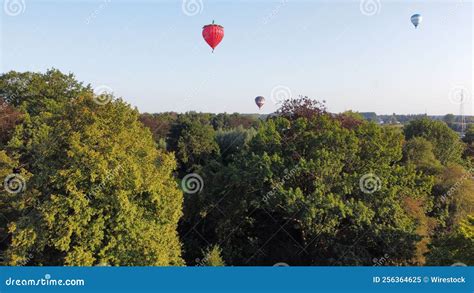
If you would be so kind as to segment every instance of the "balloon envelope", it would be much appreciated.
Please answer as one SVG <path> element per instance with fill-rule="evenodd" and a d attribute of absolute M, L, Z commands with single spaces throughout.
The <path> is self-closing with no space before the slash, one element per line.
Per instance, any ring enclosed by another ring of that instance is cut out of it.
<path fill-rule="evenodd" d="M 265 98 L 262 96 L 258 96 L 255 98 L 255 102 L 259 108 L 259 109 L 263 106 L 265 102 Z"/>
<path fill-rule="evenodd" d="M 215 47 L 221 42 L 224 36 L 224 28 L 220 25 L 214 24 L 214 21 L 212 24 L 206 25 L 203 28 L 202 35 L 204 39 L 213 50 L 214 52 Z"/>
<path fill-rule="evenodd" d="M 419 14 L 415 14 L 411 16 L 411 21 L 413 25 L 414 25 L 416 29 L 418 26 L 422 21 L 422 16 Z"/>

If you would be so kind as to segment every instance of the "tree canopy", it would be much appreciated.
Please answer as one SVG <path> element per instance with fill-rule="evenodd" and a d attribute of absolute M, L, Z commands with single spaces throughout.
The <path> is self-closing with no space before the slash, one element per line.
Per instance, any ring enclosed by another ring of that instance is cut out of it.
<path fill-rule="evenodd" d="M 229 162 L 209 164 L 204 172 L 204 180 L 208 186 L 199 197 L 192 199 L 192 206 L 197 207 L 185 214 L 186 227 L 198 222 L 195 228 L 199 234 L 219 244 L 228 263 L 236 265 L 260 264 L 269 265 L 282 261 L 297 265 L 334 265 L 340 264 L 369 265 L 374 257 L 379 257 L 390 251 L 392 264 L 405 264 L 416 263 L 418 244 L 422 238 L 418 232 L 420 214 L 406 203 L 420 206 L 422 216 L 430 210 L 429 197 L 433 179 L 417 172 L 414 166 L 401 164 L 403 136 L 396 130 L 361 121 L 356 128 L 346 128 L 340 120 L 318 109 L 302 110 L 310 104 L 303 100 L 301 105 L 297 100 L 284 107 L 286 114 L 269 120 L 260 126 L 256 135 L 242 151 Z M 184 238 L 187 257 L 192 260 L 195 248 L 203 245 L 198 236 L 191 233 Z M 361 182 L 365 177 L 367 188 L 361 187 Z"/>
<path fill-rule="evenodd" d="M 211 266 L 234 265 L 272 265 L 283 262 L 292 265 L 378 265 L 382 257 L 385 265 L 450 265 L 457 263 L 472 265 L 474 212 L 474 188 L 471 125 L 463 139 L 443 121 L 431 119 L 425 115 L 390 115 L 385 117 L 398 125 L 380 125 L 374 113 L 330 113 L 323 102 L 304 96 L 284 101 L 279 110 L 271 115 L 212 113 L 140 113 L 118 97 L 95 95 L 90 86 L 76 80 L 75 76 L 52 69 L 44 73 L 10 72 L 0 76 L 0 177 L 4 183 L 0 189 L 0 251 L 4 265 L 184 265 Z M 455 123 L 448 114 L 444 121 Z M 187 185 L 197 185 L 196 189 L 190 190 Z"/>
<path fill-rule="evenodd" d="M 434 121 L 425 117 L 417 120 L 411 121 L 404 129 L 405 135 L 408 140 L 414 137 L 422 137 L 431 142 L 434 148 L 434 153 L 437 159 L 444 165 L 451 163 L 460 163 L 465 146 L 461 142 L 457 134 L 447 126 L 447 124 L 440 121 Z"/>
<path fill-rule="evenodd" d="M 92 93 L 86 90 L 65 100 L 70 90 L 78 84 L 65 75 L 57 81 L 61 86 L 50 90 L 46 88 L 40 101 L 31 102 L 29 93 L 33 93 L 38 84 L 49 84 L 51 75 L 48 71 L 42 82 L 40 75 L 20 75 L 15 82 L 28 85 L 23 89 L 27 96 L 18 96 L 11 102 L 24 111 L 24 122 L 16 127 L 15 132 L 8 144 L 8 156 L 2 155 L 7 169 L 13 166 L 23 170 L 26 187 L 24 191 L 13 194 L 2 191 L 8 200 L 2 202 L 2 211 L 8 210 L 8 223 L 9 243 L 4 254 L 5 263 L 11 265 L 25 264 L 38 265 L 96 265 L 105 263 L 111 265 L 182 265 L 181 246 L 176 230 L 177 223 L 181 215 L 182 194 L 171 174 L 176 166 L 173 156 L 157 149 L 150 132 L 139 121 L 139 113 L 119 99 L 104 105 L 95 103 Z M 31 76 L 34 76 L 35 83 L 29 84 Z M 61 97 L 59 90 L 66 90 Z"/>

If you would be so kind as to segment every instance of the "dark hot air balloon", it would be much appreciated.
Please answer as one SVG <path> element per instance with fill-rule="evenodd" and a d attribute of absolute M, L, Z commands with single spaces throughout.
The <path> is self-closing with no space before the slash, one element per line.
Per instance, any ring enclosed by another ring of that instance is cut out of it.
<path fill-rule="evenodd" d="M 258 96 L 255 98 L 255 102 L 259 108 L 260 110 L 261 108 L 264 104 L 265 102 L 265 98 L 262 96 Z"/>
<path fill-rule="evenodd" d="M 215 47 L 221 42 L 224 36 L 224 30 L 223 26 L 215 24 L 213 20 L 212 24 L 206 25 L 203 28 L 202 35 L 204 39 L 212 49 L 214 51 Z"/>
<path fill-rule="evenodd" d="M 416 29 L 418 26 L 422 21 L 422 16 L 419 14 L 415 14 L 413 15 L 412 15 L 410 19 L 412 23 L 415 27 Z"/>

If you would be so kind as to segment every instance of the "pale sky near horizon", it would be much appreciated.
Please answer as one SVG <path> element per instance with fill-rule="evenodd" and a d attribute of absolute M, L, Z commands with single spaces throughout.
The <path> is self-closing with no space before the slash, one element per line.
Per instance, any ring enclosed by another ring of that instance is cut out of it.
<path fill-rule="evenodd" d="M 60 1 L 2 0 L 0 46 L 0 71 L 44 71 L 52 67 L 75 74 L 78 79 L 95 87 L 106 86 L 142 112 L 186 111 L 260 113 L 271 113 L 277 109 L 278 94 L 295 96 L 302 95 L 326 101 L 329 111 L 336 112 L 350 110 L 383 114 L 427 113 L 431 115 L 460 114 L 459 92 L 462 88 L 465 94 L 464 113 L 474 115 L 472 98 L 473 70 L 473 1 L 386 1 L 382 0 L 342 1 L 303 1 L 299 0 L 255 1 L 221 1 L 199 0 L 171 1 L 134 1 L 130 0 Z M 226 36 L 213 54 L 201 36 L 202 26 L 213 21 L 224 26 Z M 418 29 L 414 29 L 409 17 L 415 13 L 421 13 L 424 19 Z M 260 94 L 267 99 L 266 105 L 259 112 L 253 100 Z"/>

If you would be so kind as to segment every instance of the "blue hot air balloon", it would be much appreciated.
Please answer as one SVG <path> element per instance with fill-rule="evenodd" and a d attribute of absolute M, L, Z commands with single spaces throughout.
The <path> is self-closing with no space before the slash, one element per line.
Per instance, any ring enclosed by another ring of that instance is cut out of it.
<path fill-rule="evenodd" d="M 416 29 L 418 26 L 422 21 L 422 16 L 419 14 L 415 14 L 411 16 L 411 21 L 413 25 L 414 25 Z"/>

